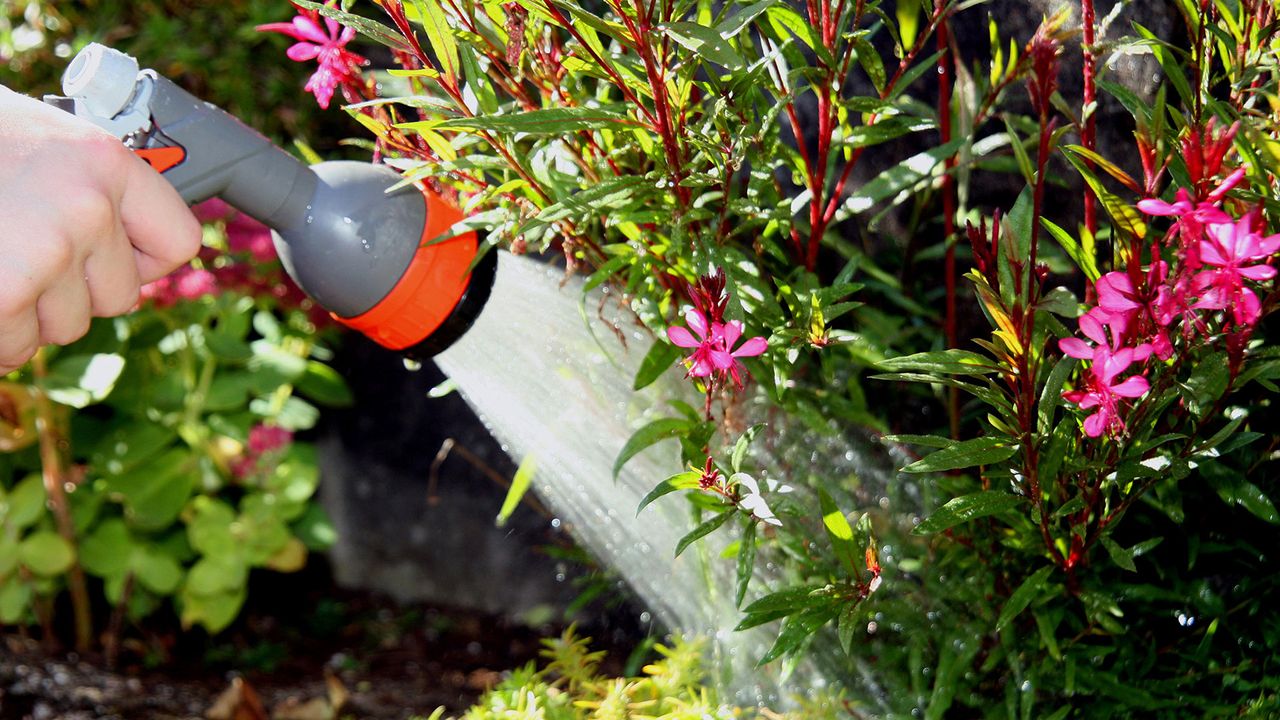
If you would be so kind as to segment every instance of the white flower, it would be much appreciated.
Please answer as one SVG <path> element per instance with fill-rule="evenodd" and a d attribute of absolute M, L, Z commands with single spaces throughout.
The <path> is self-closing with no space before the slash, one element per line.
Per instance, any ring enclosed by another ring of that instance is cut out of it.
<path fill-rule="evenodd" d="M 756 517 L 764 522 L 777 526 L 782 526 L 781 522 L 773 513 L 760 493 L 759 485 L 754 477 L 744 473 L 736 473 L 731 477 L 731 481 L 747 490 L 746 494 L 740 499 L 739 503 L 742 508 L 750 511 Z M 782 493 L 788 492 L 792 489 L 786 485 L 780 486 L 773 480 L 768 481 L 771 491 Z"/>

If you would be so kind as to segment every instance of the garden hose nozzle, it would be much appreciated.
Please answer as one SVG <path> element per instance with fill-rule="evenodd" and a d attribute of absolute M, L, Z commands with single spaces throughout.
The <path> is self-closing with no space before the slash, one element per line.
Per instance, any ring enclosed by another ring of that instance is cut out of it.
<path fill-rule="evenodd" d="M 460 211 L 431 190 L 407 186 L 392 190 L 402 179 L 389 167 L 339 160 L 308 167 L 226 112 L 198 99 L 150 69 L 141 70 L 133 57 L 96 43 L 86 47 L 71 62 L 62 78 L 65 97 L 48 96 L 46 101 L 85 118 L 109 131 L 164 176 L 190 205 L 216 196 L 273 229 L 275 246 L 285 268 L 302 289 L 337 319 L 386 347 L 416 357 L 429 357 L 449 346 L 470 327 L 487 300 L 496 268 L 496 253 L 487 253 L 476 263 L 480 240 L 475 230 L 449 237 L 448 232 L 461 217 Z"/>

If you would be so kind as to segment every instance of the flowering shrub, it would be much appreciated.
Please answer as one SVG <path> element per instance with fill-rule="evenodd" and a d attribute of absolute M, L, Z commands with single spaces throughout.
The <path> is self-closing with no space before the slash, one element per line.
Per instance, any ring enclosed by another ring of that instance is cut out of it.
<path fill-rule="evenodd" d="M 32 364 L 0 383 L 0 574 L 0 624 L 42 624 L 47 637 L 54 637 L 53 612 L 59 594 L 69 591 L 79 649 L 88 650 L 103 627 L 108 657 L 116 653 L 124 621 L 136 622 L 172 604 L 184 627 L 199 626 L 215 633 L 233 621 L 245 599 L 250 571 L 260 567 L 289 573 L 304 566 L 309 550 L 326 547 L 334 533 L 313 497 L 318 477 L 314 448 L 293 435 L 314 425 L 319 411 L 309 401 L 336 406 L 350 401 L 344 382 L 322 360 L 328 356 L 312 320 L 315 310 L 287 280 L 269 248 L 269 231 L 217 202 L 196 209 L 207 221 L 206 246 L 195 263 L 145 288 L 140 309 L 126 317 L 95 321 L 87 336 L 69 347 L 43 349 Z M 111 618 L 93 617 L 91 597 L 101 595 L 113 610 Z"/>
<path fill-rule="evenodd" d="M 1076 41 L 1064 8 L 1020 45 L 990 20 L 990 57 L 963 57 L 950 25 L 970 4 L 901 2 L 693 3 L 541 0 L 469 5 L 451 0 L 330 5 L 296 0 L 304 25 L 331 18 L 388 47 L 399 68 L 351 79 L 358 62 L 324 60 L 309 90 L 342 91 L 385 162 L 459 200 L 495 245 L 562 252 L 570 268 L 591 272 L 588 288 L 609 281 L 657 337 L 634 383 L 639 389 L 676 364 L 706 397 L 705 407 L 642 427 L 620 453 L 618 467 L 645 446 L 676 435 L 690 469 L 658 484 L 640 507 L 682 490 L 703 519 L 674 552 L 724 528 L 738 527 L 736 599 L 743 606 L 762 555 L 779 569 L 745 607 L 742 628 L 783 620 L 765 663 L 839 641 L 850 661 L 835 677 L 851 686 L 855 713 L 1067 717 L 1085 696 L 1091 715 L 1124 717 L 1168 709 L 1247 714 L 1280 703 L 1271 648 L 1279 626 L 1261 598 L 1276 589 L 1275 559 L 1262 546 L 1279 519 L 1264 482 L 1276 439 L 1264 426 L 1280 362 L 1265 330 L 1275 303 L 1277 133 L 1276 8 L 1271 2 L 1176 3 L 1191 43 L 1184 50 L 1134 24 L 1135 37 L 1106 39 L 1092 0 L 1080 0 L 1082 98 L 1064 98 L 1059 86 L 1063 47 Z M 902 469 L 924 497 L 926 516 L 882 510 L 908 494 L 893 488 L 851 524 L 847 507 L 860 498 L 858 478 L 828 476 L 820 463 L 781 482 L 752 469 L 749 448 L 777 431 L 767 423 L 745 428 L 743 400 L 753 392 L 820 433 L 839 423 L 901 431 L 888 442 L 930 451 Z M 1102 103 L 1132 115 L 1140 180 L 1100 152 L 1096 121 Z M 1108 75 L 1112 59 L 1143 53 L 1164 71 L 1163 89 L 1146 99 Z M 1083 212 L 1078 230 L 1045 198 L 1059 162 L 1075 169 Z M 1013 205 L 984 206 L 983 181 L 1002 171 L 1027 184 Z M 936 436 L 929 419 L 890 412 L 938 404 L 947 419 Z M 991 336 L 961 337 L 965 311 L 990 322 Z M 882 153 L 880 174 L 853 181 L 866 153 Z M 348 37 L 332 27 L 309 40 L 337 52 Z M 961 262 L 971 263 L 972 306 L 956 281 Z M 874 233 L 875 240 L 849 241 L 854 225 Z M 1020 116 L 1009 99 L 1029 99 L 1030 116 Z M 924 384 L 931 392 L 910 397 L 902 383 Z"/>

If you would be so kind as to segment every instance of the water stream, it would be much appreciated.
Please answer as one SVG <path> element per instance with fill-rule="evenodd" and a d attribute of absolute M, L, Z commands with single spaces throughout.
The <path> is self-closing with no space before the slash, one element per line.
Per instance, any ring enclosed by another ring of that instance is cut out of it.
<path fill-rule="evenodd" d="M 755 670 L 754 663 L 773 642 L 777 630 L 772 624 L 744 632 L 733 631 L 741 616 L 733 603 L 733 561 L 718 557 L 724 541 L 696 544 L 678 558 L 672 558 L 677 541 L 693 527 L 689 504 L 673 496 L 656 502 L 637 517 L 635 507 L 660 480 L 682 469 L 675 440 L 662 442 L 628 462 L 616 483 L 611 476 L 613 462 L 629 435 L 646 422 L 672 414 L 664 403 L 677 396 L 698 406 L 699 400 L 675 368 L 661 381 L 639 393 L 631 390 L 636 368 L 653 339 L 621 311 L 598 318 L 599 293 L 584 300 L 579 282 L 563 283 L 563 270 L 503 253 L 491 299 L 473 328 L 437 360 L 513 459 L 536 456 L 535 491 L 559 517 L 575 539 L 623 577 L 658 620 L 671 629 L 713 637 L 713 665 L 719 680 L 738 703 L 778 705 L 790 693 L 827 684 L 818 662 L 803 662 L 783 685 L 776 666 Z M 782 445 L 757 458 L 777 474 L 784 467 L 823 462 L 823 475 L 858 474 L 873 503 L 886 487 L 893 468 L 885 452 L 866 438 L 833 437 L 816 444 L 811 434 L 781 428 Z M 770 568 L 766 566 L 757 575 L 767 580 Z"/>

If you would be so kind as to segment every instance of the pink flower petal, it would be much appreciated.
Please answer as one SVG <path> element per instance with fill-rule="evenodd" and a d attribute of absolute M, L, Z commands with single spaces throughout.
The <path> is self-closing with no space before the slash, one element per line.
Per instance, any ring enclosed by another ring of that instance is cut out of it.
<path fill-rule="evenodd" d="M 298 62 L 308 61 L 313 59 L 319 55 L 321 51 L 321 47 L 312 43 L 303 41 L 296 43 L 289 48 L 286 52 L 287 57 L 291 60 Z"/>
<path fill-rule="evenodd" d="M 734 366 L 736 362 L 733 357 L 729 352 L 723 350 L 711 349 L 709 353 L 712 365 L 718 370 L 728 370 Z"/>
<path fill-rule="evenodd" d="M 1136 375 L 1128 378 L 1122 382 L 1116 385 L 1111 387 L 1111 392 L 1122 397 L 1133 398 L 1138 397 L 1146 393 L 1150 387 L 1149 383 L 1144 376 Z"/>
<path fill-rule="evenodd" d="M 1093 346 L 1092 346 L 1077 338 L 1071 338 L 1063 338 L 1059 340 L 1059 347 L 1068 356 L 1079 359 L 1093 359 Z"/>
<path fill-rule="evenodd" d="M 1233 299 L 1232 312 L 1233 317 L 1238 325 L 1251 326 L 1256 323 L 1260 315 L 1260 303 L 1256 295 L 1250 290 L 1246 288 L 1240 288 Z"/>
<path fill-rule="evenodd" d="M 719 326 L 719 334 L 723 341 L 725 350 L 731 350 L 743 333 L 743 325 L 740 321 L 732 320 Z"/>
<path fill-rule="evenodd" d="M 697 337 L 704 340 L 708 337 L 708 325 L 705 316 L 700 312 L 694 308 L 690 308 L 683 314 L 687 324 Z"/>
<path fill-rule="evenodd" d="M 1089 437 L 1094 438 L 1098 437 L 1102 434 L 1106 427 L 1107 421 L 1103 411 L 1100 410 L 1089 417 L 1085 420 L 1084 427 L 1085 434 Z"/>
<path fill-rule="evenodd" d="M 764 337 L 755 337 L 747 340 L 735 351 L 731 354 L 735 357 L 754 357 L 762 354 L 766 351 L 768 346 L 767 341 Z"/>
<path fill-rule="evenodd" d="M 270 23 L 256 26 L 255 30 L 259 32 L 278 32 L 300 40 L 304 38 L 298 34 L 297 29 L 293 23 Z"/>
<path fill-rule="evenodd" d="M 1141 200 L 1137 203 L 1137 207 L 1143 212 L 1149 215 L 1156 216 L 1166 216 L 1181 215 L 1186 210 L 1180 210 L 1177 206 L 1155 198 Z"/>
<path fill-rule="evenodd" d="M 304 16 L 296 16 L 292 22 L 295 31 L 300 39 L 307 39 L 321 45 L 327 44 L 332 39 L 325 34 L 316 21 Z"/>
<path fill-rule="evenodd" d="M 1276 275 L 1276 269 L 1268 265 L 1256 265 L 1239 269 L 1239 275 L 1255 281 L 1262 281 L 1270 279 Z"/>
<path fill-rule="evenodd" d="M 1107 345 L 1106 335 L 1102 326 L 1102 321 L 1095 312 L 1097 308 L 1079 317 L 1079 327 L 1082 333 L 1099 345 Z"/>
<path fill-rule="evenodd" d="M 1218 202 L 1245 177 L 1246 171 L 1246 167 L 1240 167 L 1225 178 L 1207 197 L 1210 202 Z"/>
<path fill-rule="evenodd" d="M 670 341 L 678 347 L 689 348 L 698 347 L 701 343 L 685 328 L 677 326 L 667 328 L 667 334 Z"/>

